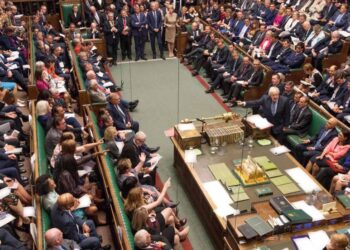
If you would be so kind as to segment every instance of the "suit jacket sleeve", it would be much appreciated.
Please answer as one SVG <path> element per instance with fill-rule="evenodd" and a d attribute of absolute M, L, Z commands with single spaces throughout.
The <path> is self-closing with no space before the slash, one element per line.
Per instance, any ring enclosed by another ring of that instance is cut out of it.
<path fill-rule="evenodd" d="M 264 102 L 266 98 L 264 94 L 260 99 L 251 101 L 247 101 L 245 107 L 251 108 L 256 107 L 257 107 L 261 106 Z"/>
<path fill-rule="evenodd" d="M 305 110 L 303 114 L 299 119 L 300 122 L 298 123 L 293 122 L 290 127 L 291 128 L 296 130 L 300 130 L 303 129 L 311 124 L 312 118 L 312 112 L 311 114 L 310 110 Z"/>

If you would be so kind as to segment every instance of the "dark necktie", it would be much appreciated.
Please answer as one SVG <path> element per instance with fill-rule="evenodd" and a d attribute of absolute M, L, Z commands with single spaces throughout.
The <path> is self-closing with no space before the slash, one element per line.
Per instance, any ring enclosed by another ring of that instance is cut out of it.
<path fill-rule="evenodd" d="M 272 102 L 271 105 L 271 112 L 273 116 L 275 116 L 277 109 L 277 102 Z"/>

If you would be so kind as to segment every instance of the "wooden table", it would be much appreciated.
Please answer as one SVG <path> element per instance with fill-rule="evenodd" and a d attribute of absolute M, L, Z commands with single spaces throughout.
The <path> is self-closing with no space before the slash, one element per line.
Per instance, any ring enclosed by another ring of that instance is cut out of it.
<path fill-rule="evenodd" d="M 235 203 L 234 207 L 242 205 L 246 202 L 251 202 L 256 212 L 238 215 L 224 219 L 220 217 L 214 212 L 216 206 L 204 188 L 203 183 L 215 180 L 207 165 L 218 163 L 225 163 L 231 169 L 233 169 L 233 160 L 244 158 L 249 154 L 253 157 L 262 156 L 267 156 L 284 174 L 288 176 L 283 170 L 298 167 L 305 170 L 290 154 L 285 154 L 278 156 L 272 154 L 269 150 L 274 145 L 268 146 L 260 146 L 255 141 L 253 149 L 249 149 L 246 146 L 242 148 L 238 143 L 225 146 L 225 155 L 219 156 L 218 154 L 212 155 L 208 144 L 201 145 L 202 155 L 197 157 L 197 163 L 193 164 L 186 163 L 184 159 L 184 150 L 181 149 L 175 138 L 171 138 L 174 148 L 174 166 L 193 204 L 214 244 L 217 249 L 251 249 L 257 246 L 267 245 L 273 249 L 282 249 L 287 246 L 290 249 L 294 249 L 290 239 L 293 233 L 286 233 L 269 237 L 262 240 L 253 240 L 241 245 L 240 240 L 244 239 L 242 235 L 237 229 L 239 225 L 244 224 L 245 219 L 258 215 L 267 220 L 270 216 L 277 216 L 276 212 L 269 204 L 269 199 L 274 196 L 283 195 L 272 183 L 264 184 L 257 186 L 243 188 L 250 198 L 250 201 L 246 201 Z M 326 220 L 319 224 L 320 226 L 305 230 L 298 231 L 297 234 L 304 234 L 310 231 L 324 230 L 329 231 L 333 231 L 346 226 L 343 218 L 350 213 L 341 204 L 337 202 L 337 208 L 338 212 L 325 216 Z M 258 187 L 266 187 L 272 188 L 273 195 L 262 197 L 258 197 L 254 190 Z M 306 194 L 302 191 L 285 196 L 292 202 L 306 199 Z M 324 194 L 329 194 L 324 188 L 317 183 Z"/>

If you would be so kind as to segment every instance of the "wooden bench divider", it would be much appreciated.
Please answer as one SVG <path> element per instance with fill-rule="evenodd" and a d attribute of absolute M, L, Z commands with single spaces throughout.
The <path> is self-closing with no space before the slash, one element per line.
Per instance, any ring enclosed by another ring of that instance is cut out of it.
<path fill-rule="evenodd" d="M 108 155 L 104 155 L 99 157 L 101 162 L 102 170 L 105 176 L 106 180 L 106 186 L 108 191 L 109 191 L 113 206 L 114 212 L 114 216 L 116 216 L 116 221 L 119 226 L 119 230 L 121 230 L 121 235 L 118 234 L 117 236 L 119 247 L 118 249 L 122 249 L 129 250 L 133 249 L 133 236 L 131 231 L 129 222 L 124 210 L 124 206 L 121 197 L 119 188 L 117 184 L 113 165 L 111 163 Z M 101 138 L 99 130 L 97 123 L 96 117 L 90 105 L 84 105 L 84 115 L 88 120 L 93 122 L 94 126 L 92 127 L 92 131 L 95 141 L 97 141 Z M 99 145 L 98 149 L 101 153 L 104 149 L 104 145 Z"/>

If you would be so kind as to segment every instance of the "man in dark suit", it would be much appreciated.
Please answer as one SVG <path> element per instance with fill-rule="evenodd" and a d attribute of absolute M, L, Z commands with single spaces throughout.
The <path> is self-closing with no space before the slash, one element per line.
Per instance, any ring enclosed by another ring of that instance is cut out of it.
<path fill-rule="evenodd" d="M 340 7 L 339 11 L 336 11 L 325 26 L 324 29 L 329 31 L 333 31 L 339 29 L 344 29 L 348 23 L 349 18 L 349 14 L 347 12 L 347 4 L 342 4 Z"/>
<path fill-rule="evenodd" d="M 108 101 L 107 108 L 109 112 L 113 119 L 113 121 L 115 125 L 118 130 L 123 130 L 132 129 L 135 133 L 138 132 L 139 128 L 139 124 L 137 121 L 133 121 L 128 111 L 124 106 L 120 104 L 121 100 L 120 96 L 116 93 L 111 93 L 109 96 Z"/>
<path fill-rule="evenodd" d="M 147 21 L 146 17 L 144 13 L 140 13 L 140 8 L 138 4 L 134 4 L 134 11 L 135 13 L 131 16 L 131 20 L 132 34 L 134 38 L 135 46 L 135 52 L 136 56 L 135 57 L 135 61 L 138 61 L 139 59 L 146 60 L 144 53 L 144 50 L 147 33 L 146 24 L 147 26 Z"/>
<path fill-rule="evenodd" d="M 117 57 L 117 50 L 119 38 L 119 32 L 115 18 L 113 13 L 109 12 L 107 16 L 107 20 L 104 24 L 103 29 L 105 37 L 107 50 L 107 55 L 112 58 L 112 63 L 116 65 Z"/>
<path fill-rule="evenodd" d="M 280 90 L 276 87 L 270 87 L 268 95 L 263 95 L 260 99 L 253 101 L 249 101 L 245 102 L 237 101 L 237 105 L 252 108 L 260 108 L 262 116 L 266 118 L 269 122 L 273 124 L 273 126 L 271 129 L 271 134 L 277 138 L 277 139 L 281 139 L 281 135 L 283 134 L 283 127 L 287 126 L 289 119 L 289 106 L 287 98 L 280 96 Z"/>
<path fill-rule="evenodd" d="M 193 66 L 192 75 L 195 76 L 199 74 L 198 72 L 199 72 L 204 62 L 205 63 L 208 59 L 209 57 L 213 55 L 213 51 L 217 44 L 218 39 L 216 38 L 214 33 L 211 33 L 210 36 L 210 41 L 208 41 L 205 45 L 204 50 L 198 50 L 198 53 L 192 55 L 193 61 Z"/>
<path fill-rule="evenodd" d="M 59 196 L 56 202 L 51 209 L 51 222 L 53 226 L 57 228 L 63 232 L 63 237 L 67 239 L 73 240 L 78 243 L 81 248 L 86 249 L 96 250 L 100 250 L 101 247 L 99 237 L 96 232 L 95 226 L 92 220 L 88 220 L 84 222 L 81 218 L 71 213 L 72 206 L 73 208 L 76 202 L 71 193 L 66 193 Z"/>
<path fill-rule="evenodd" d="M 350 115 L 350 84 L 348 81 L 347 86 L 347 90 L 342 99 L 339 99 L 334 106 L 332 110 L 329 110 L 330 112 L 340 120 L 346 123 L 349 123 L 345 117 Z"/>
<path fill-rule="evenodd" d="M 296 145 L 295 151 L 294 152 L 296 155 L 297 160 L 304 166 L 305 166 L 311 157 L 321 154 L 326 145 L 337 135 L 336 124 L 337 126 L 337 119 L 333 118 L 330 118 L 322 129 L 314 136 L 309 139 L 303 140 L 302 143 Z"/>
<path fill-rule="evenodd" d="M 335 13 L 337 11 L 337 7 L 335 4 L 336 2 L 332 0 L 326 0 L 327 3 L 323 9 L 318 20 L 312 20 L 310 21 L 312 25 L 318 24 L 322 24 L 323 25 L 327 23 Z"/>
<path fill-rule="evenodd" d="M 220 68 L 226 61 L 228 56 L 229 56 L 229 51 L 227 47 L 224 43 L 223 40 L 219 39 L 217 46 L 218 47 L 216 51 L 211 58 L 210 56 L 204 66 L 206 73 L 208 77 L 212 77 L 214 69 Z"/>
<path fill-rule="evenodd" d="M 312 115 L 311 111 L 309 107 L 309 98 L 305 96 L 303 96 L 299 99 L 298 106 L 295 112 L 291 112 L 290 115 L 289 125 L 288 126 L 283 128 L 284 135 L 285 134 L 291 134 L 304 135 L 308 130 L 311 124 L 312 119 Z"/>
<path fill-rule="evenodd" d="M 99 12 L 98 12 L 94 6 L 91 6 L 90 9 L 89 15 L 87 19 L 88 25 L 89 25 L 93 22 L 94 22 L 99 26 L 97 27 L 102 28 L 104 24 L 105 20 L 104 16 Z"/>
<path fill-rule="evenodd" d="M 337 103 L 341 102 L 342 99 L 343 101 L 344 96 L 348 89 L 347 86 L 347 81 L 343 72 L 339 70 L 337 70 L 334 76 L 335 88 L 332 94 L 329 98 L 329 99 L 326 97 L 323 98 L 322 103 L 326 104 L 328 102 L 332 102 Z M 328 105 L 323 105 L 327 108 L 328 108 Z"/>
<path fill-rule="evenodd" d="M 229 102 L 228 107 L 232 107 L 236 104 L 235 102 L 238 98 L 240 93 L 243 88 L 252 88 L 260 85 L 262 82 L 264 78 L 264 73 L 262 67 L 261 69 L 261 64 L 259 60 L 255 59 L 253 62 L 253 71 L 246 71 L 250 73 L 245 73 L 246 77 L 242 75 L 242 80 L 239 80 L 235 82 L 235 83 L 231 85 L 229 93 L 227 99 L 223 102 Z M 248 75 L 250 77 L 247 79 Z M 246 79 L 248 80 L 243 80 Z"/>
<path fill-rule="evenodd" d="M 326 37 L 322 40 L 311 50 L 313 64 L 321 73 L 323 68 L 322 63 L 323 59 L 328 55 L 333 55 L 338 53 L 342 50 L 343 43 L 340 36 L 339 31 L 333 31 L 331 35 L 331 37 Z"/>
<path fill-rule="evenodd" d="M 97 27 L 97 24 L 93 22 L 94 23 L 91 23 L 90 27 L 87 31 L 87 39 L 96 39 L 101 38 L 101 36 L 100 32 Z"/>
<path fill-rule="evenodd" d="M 78 250 L 82 248 L 73 240 L 65 239 L 63 237 L 63 233 L 57 228 L 52 228 L 45 232 L 45 238 L 48 248 L 48 250 Z"/>
<path fill-rule="evenodd" d="M 230 60 L 229 60 L 225 63 L 223 71 L 219 72 L 214 80 L 211 85 L 210 89 L 207 90 L 206 93 L 210 93 L 214 92 L 215 89 L 220 86 L 222 87 L 223 83 L 223 82 L 226 78 L 230 78 L 234 73 L 239 67 L 242 61 L 241 57 L 240 57 L 238 52 L 235 50 L 231 52 L 231 54 L 229 56 Z M 224 89 L 224 91 L 222 95 L 223 96 L 227 94 Z"/>
<path fill-rule="evenodd" d="M 198 23 L 197 22 L 193 22 L 191 26 L 191 30 L 186 33 L 188 33 L 187 38 L 188 36 L 187 41 L 188 41 L 186 46 L 185 53 L 186 54 L 193 50 L 191 49 L 196 46 L 200 40 L 202 36 L 201 32 L 198 27 Z M 208 37 L 209 39 L 209 36 Z"/>
<path fill-rule="evenodd" d="M 25 244 L 18 239 L 17 239 L 12 235 L 11 235 L 9 231 L 8 231 L 3 227 L 1 228 L 0 229 L 0 238 L 1 244 L 0 248 L 6 250 L 14 250 L 12 249 L 21 250 L 26 250 L 29 249 L 25 246 L 23 245 Z"/>
<path fill-rule="evenodd" d="M 120 14 L 121 14 L 117 21 L 117 29 L 119 30 L 120 38 L 121 51 L 122 55 L 122 60 L 125 60 L 126 56 L 127 56 L 130 61 L 131 59 L 131 30 L 130 32 L 131 26 L 131 22 L 130 17 L 127 16 L 127 12 L 123 9 Z"/>
<path fill-rule="evenodd" d="M 82 15 L 77 4 L 74 4 L 72 8 L 72 12 L 69 15 L 69 23 L 74 23 L 77 27 L 81 27 L 82 25 Z"/>
<path fill-rule="evenodd" d="M 157 41 L 160 53 L 160 57 L 164 60 L 165 60 L 165 58 L 163 54 L 162 35 L 162 31 L 163 23 L 162 16 L 160 10 L 157 9 L 157 3 L 155 2 L 151 2 L 151 11 L 149 11 L 147 17 L 148 25 L 150 36 L 151 46 L 153 54 L 153 59 L 156 59 L 155 39 L 157 39 Z"/>
<path fill-rule="evenodd" d="M 281 43 L 280 43 L 276 34 L 274 33 L 272 33 L 271 36 L 271 44 L 269 48 L 263 56 L 262 54 L 261 62 L 264 63 L 268 62 L 270 60 L 275 60 L 282 47 Z"/>
<path fill-rule="evenodd" d="M 285 60 L 293 51 L 292 50 L 290 47 L 290 40 L 288 39 L 284 39 L 282 42 L 282 47 L 276 55 L 276 56 L 275 60 L 270 59 L 264 60 L 264 64 L 265 64 L 270 67 L 275 64 Z"/>
<path fill-rule="evenodd" d="M 196 43 L 192 43 L 192 46 L 191 51 L 189 51 L 183 55 L 183 56 L 186 61 L 185 63 L 184 61 L 184 65 L 189 65 L 192 61 L 194 57 L 199 55 L 203 53 L 203 52 L 206 48 L 206 46 L 211 40 L 210 35 L 211 37 L 211 27 L 209 26 L 205 26 L 204 31 L 201 35 L 198 42 Z"/>
<path fill-rule="evenodd" d="M 279 58 L 278 62 L 271 63 L 269 66 L 275 72 L 286 74 L 291 70 L 289 69 L 295 69 L 300 68 L 303 64 L 305 59 L 304 50 L 304 44 L 300 42 L 296 45 L 295 50 L 296 51 L 291 51 L 288 55 L 282 58 Z"/>

